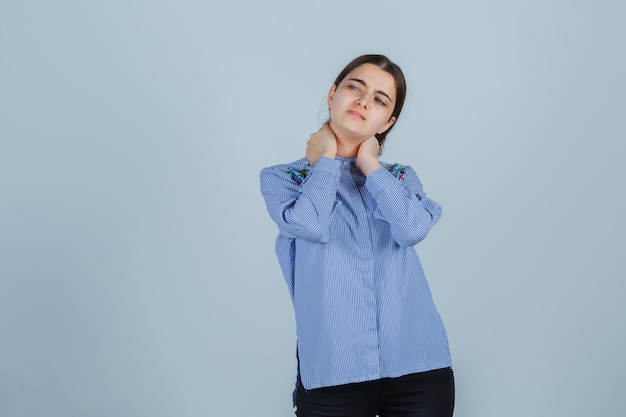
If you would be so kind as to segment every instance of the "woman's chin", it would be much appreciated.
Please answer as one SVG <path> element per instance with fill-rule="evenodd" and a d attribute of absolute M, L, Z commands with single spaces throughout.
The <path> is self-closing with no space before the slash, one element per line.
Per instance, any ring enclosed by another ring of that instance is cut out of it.
<path fill-rule="evenodd" d="M 353 144 L 358 146 L 359 145 L 370 137 L 374 136 L 375 132 L 370 134 L 364 132 L 360 129 L 344 124 L 333 124 L 331 120 L 329 125 L 335 134 L 337 140 L 343 142 Z"/>

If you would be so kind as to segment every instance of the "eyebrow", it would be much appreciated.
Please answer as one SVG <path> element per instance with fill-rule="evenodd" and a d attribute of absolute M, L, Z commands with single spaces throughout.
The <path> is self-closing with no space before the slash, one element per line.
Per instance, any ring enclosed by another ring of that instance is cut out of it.
<path fill-rule="evenodd" d="M 353 81 L 358 83 L 364 86 L 364 87 L 368 87 L 367 86 L 366 82 L 360 79 L 356 78 L 350 78 L 349 81 Z M 389 95 L 383 91 L 381 90 L 376 90 L 376 93 L 378 93 L 384 96 L 391 102 L 393 102 L 393 101 Z"/>

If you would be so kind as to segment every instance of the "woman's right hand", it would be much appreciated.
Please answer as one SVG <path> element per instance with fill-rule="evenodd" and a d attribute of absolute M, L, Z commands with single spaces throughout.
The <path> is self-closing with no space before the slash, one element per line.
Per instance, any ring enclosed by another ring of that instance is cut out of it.
<path fill-rule="evenodd" d="M 307 146 L 305 156 L 308 160 L 310 165 L 314 166 L 321 157 L 326 157 L 334 160 L 337 152 L 337 143 L 334 133 L 327 123 L 324 123 L 318 131 L 312 134 L 307 142 Z"/>

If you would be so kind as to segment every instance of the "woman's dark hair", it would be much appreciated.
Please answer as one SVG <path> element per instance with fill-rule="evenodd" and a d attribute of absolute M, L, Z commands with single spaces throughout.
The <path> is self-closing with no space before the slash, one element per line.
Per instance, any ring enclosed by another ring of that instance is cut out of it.
<path fill-rule="evenodd" d="M 364 64 L 372 64 L 378 67 L 393 76 L 396 86 L 396 100 L 394 108 L 390 118 L 395 117 L 396 122 L 400 114 L 406 97 L 406 82 L 402 71 L 399 66 L 394 63 L 385 56 L 376 54 L 368 54 L 357 57 L 353 60 L 342 70 L 334 81 L 334 85 L 338 86 L 349 73 L 358 67 Z M 393 123 L 385 132 L 375 135 L 381 147 L 381 151 L 387 135 L 396 123 Z"/>

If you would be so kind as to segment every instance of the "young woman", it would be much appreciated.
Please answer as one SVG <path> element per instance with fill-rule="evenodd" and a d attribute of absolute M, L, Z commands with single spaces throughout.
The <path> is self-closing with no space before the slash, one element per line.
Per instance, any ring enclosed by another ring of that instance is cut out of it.
<path fill-rule="evenodd" d="M 276 253 L 294 305 L 297 329 L 298 375 L 294 397 L 297 416 L 375 417 L 414 416 L 451 417 L 454 409 L 454 381 L 446 332 L 435 306 L 414 246 L 423 239 L 441 216 L 441 207 L 426 196 L 414 170 L 410 166 L 383 163 L 378 159 L 382 145 L 401 112 L 406 93 L 405 79 L 399 67 L 383 55 L 364 55 L 350 62 L 337 77 L 328 94 L 329 119 L 307 142 L 305 157 L 294 162 L 263 169 L 260 175 L 262 192 L 270 215 L 279 227 Z"/>

